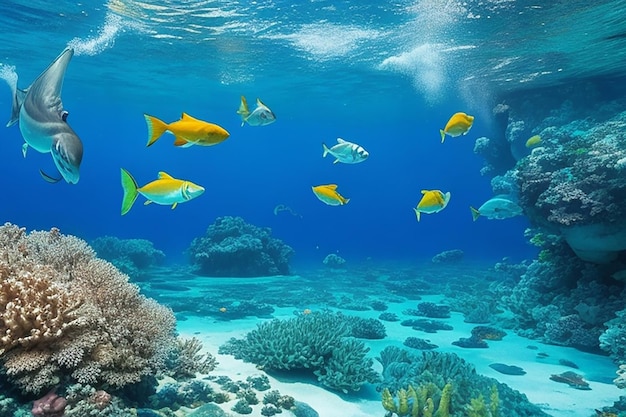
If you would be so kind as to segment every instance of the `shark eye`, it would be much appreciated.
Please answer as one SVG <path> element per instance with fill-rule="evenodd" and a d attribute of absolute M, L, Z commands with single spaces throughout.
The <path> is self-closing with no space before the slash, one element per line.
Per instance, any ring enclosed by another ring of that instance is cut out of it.
<path fill-rule="evenodd" d="M 69 112 L 65 110 L 61 112 L 61 117 L 62 121 L 66 122 L 67 120 L 67 116 L 68 118 Z"/>

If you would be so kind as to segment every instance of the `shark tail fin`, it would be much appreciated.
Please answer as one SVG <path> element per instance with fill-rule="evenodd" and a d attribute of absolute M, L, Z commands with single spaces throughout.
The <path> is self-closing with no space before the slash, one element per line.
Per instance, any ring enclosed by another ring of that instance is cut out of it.
<path fill-rule="evenodd" d="M 146 146 L 150 146 L 154 143 L 167 131 L 168 127 L 166 123 L 155 117 L 145 114 L 144 115 L 148 129 L 148 138 L 149 136 L 148 142 Z"/>
<path fill-rule="evenodd" d="M 471 206 L 470 205 L 470 209 L 472 214 L 473 221 L 475 221 L 479 218 L 481 214 L 478 210 Z"/>
<path fill-rule="evenodd" d="M 237 112 L 241 117 L 242 121 L 242 126 L 243 126 L 247 118 L 250 114 L 250 113 L 245 96 L 241 96 L 241 102 L 239 108 Z"/>
<path fill-rule="evenodd" d="M 138 191 L 137 190 L 138 186 L 136 182 L 129 172 L 122 168 L 121 171 L 121 182 L 124 194 L 123 193 L 123 198 L 121 210 L 121 215 L 125 215 L 132 207 L 138 195 Z"/>

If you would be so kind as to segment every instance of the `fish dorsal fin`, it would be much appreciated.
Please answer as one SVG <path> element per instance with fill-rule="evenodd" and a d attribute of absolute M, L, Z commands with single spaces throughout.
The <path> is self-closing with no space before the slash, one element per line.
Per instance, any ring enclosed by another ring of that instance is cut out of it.
<path fill-rule="evenodd" d="M 195 118 L 184 112 L 183 112 L 181 116 L 181 120 L 190 121 L 197 121 L 199 120 Z"/>
<path fill-rule="evenodd" d="M 345 140 L 341 138 L 337 138 L 337 142 L 340 144 L 346 143 L 348 141 L 345 141 Z"/>
<path fill-rule="evenodd" d="M 66 48 L 39 76 L 31 85 L 29 88 L 30 93 L 35 95 L 38 99 L 42 97 L 50 98 L 53 97 L 60 97 L 64 78 L 67 67 L 74 53 L 73 48 Z"/>
<path fill-rule="evenodd" d="M 322 186 L 326 188 L 327 188 L 331 190 L 335 190 L 339 187 L 335 184 L 330 184 Z"/>
<path fill-rule="evenodd" d="M 158 179 L 174 179 L 174 178 L 165 172 L 162 171 L 158 173 Z"/>
<path fill-rule="evenodd" d="M 241 96 L 241 100 L 239 110 L 238 108 L 237 114 L 241 115 L 243 117 L 247 117 L 248 114 L 249 116 L 249 111 L 246 99 L 245 100 L 245 96 Z"/>
<path fill-rule="evenodd" d="M 179 136 L 175 136 L 174 146 L 178 146 L 178 147 L 187 145 L 189 142 L 186 140 Z"/>
<path fill-rule="evenodd" d="M 258 97 L 256 101 L 257 105 L 258 106 L 267 107 Z"/>
<path fill-rule="evenodd" d="M 429 190 L 421 190 L 421 194 L 423 195 L 431 191 Z"/>

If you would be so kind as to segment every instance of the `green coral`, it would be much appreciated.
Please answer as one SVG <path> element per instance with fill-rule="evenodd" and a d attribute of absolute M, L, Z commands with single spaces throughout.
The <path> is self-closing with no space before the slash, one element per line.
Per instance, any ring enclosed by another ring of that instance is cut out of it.
<path fill-rule="evenodd" d="M 399 417 L 450 417 L 450 413 L 449 409 L 451 400 L 452 386 L 449 382 L 444 386 L 443 390 L 439 390 L 435 384 L 431 383 L 421 384 L 416 390 L 411 384 L 407 389 L 401 389 L 396 393 L 397 401 L 391 393 L 386 387 L 382 393 L 382 400 L 383 408 L 389 412 L 387 416 L 391 417 L 395 414 Z M 438 404 L 438 408 L 435 407 L 435 400 Z"/>
<path fill-rule="evenodd" d="M 482 395 L 479 396 L 470 400 L 470 403 L 467 408 L 468 417 L 499 417 L 499 395 L 497 387 L 494 384 L 491 389 L 490 398 L 490 402 L 488 407 Z"/>
<path fill-rule="evenodd" d="M 362 342 L 349 337 L 351 329 L 344 315 L 325 312 L 316 312 L 311 314 L 298 316 L 288 320 L 274 320 L 259 324 L 256 329 L 246 334 L 243 339 L 232 339 L 220 348 L 219 352 L 233 355 L 239 359 L 257 364 L 261 369 L 274 370 L 311 370 L 321 383 L 329 388 L 345 392 L 359 390 L 363 384 L 378 382 L 379 375 L 372 369 L 373 359 L 366 357 L 369 350 Z"/>

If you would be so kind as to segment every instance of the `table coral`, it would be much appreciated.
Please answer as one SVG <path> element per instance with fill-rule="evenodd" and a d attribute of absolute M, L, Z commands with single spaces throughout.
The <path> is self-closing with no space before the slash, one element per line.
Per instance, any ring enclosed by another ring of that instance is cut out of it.
<path fill-rule="evenodd" d="M 204 236 L 196 238 L 192 242 L 188 251 L 192 262 L 198 269 L 198 273 L 208 276 L 223 276 L 246 277 L 289 274 L 289 261 L 294 252 L 293 249 L 278 239 L 271 237 L 271 229 L 258 227 L 247 223 L 240 217 L 225 216 L 217 218 L 214 224 L 210 225 Z"/>

